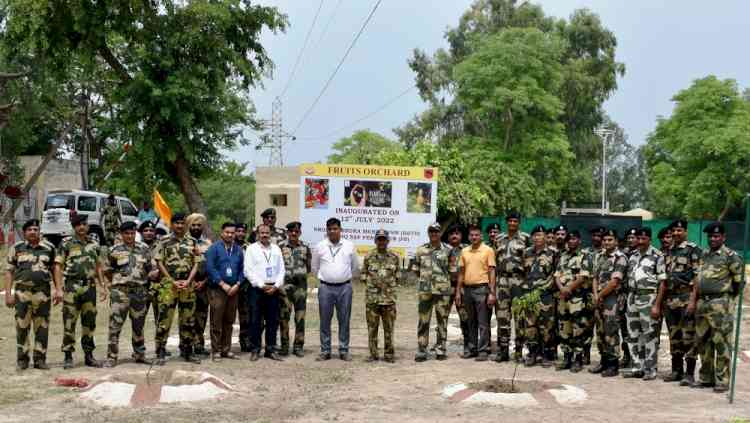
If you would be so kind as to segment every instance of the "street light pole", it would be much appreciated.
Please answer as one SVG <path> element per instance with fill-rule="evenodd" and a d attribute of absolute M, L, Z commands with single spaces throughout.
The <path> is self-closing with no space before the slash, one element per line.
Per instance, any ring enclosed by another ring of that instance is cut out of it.
<path fill-rule="evenodd" d="M 601 214 L 605 216 L 606 204 L 606 148 L 608 137 L 614 133 L 614 131 L 609 129 L 599 128 L 594 131 L 602 140 L 602 171 L 601 206 Z"/>

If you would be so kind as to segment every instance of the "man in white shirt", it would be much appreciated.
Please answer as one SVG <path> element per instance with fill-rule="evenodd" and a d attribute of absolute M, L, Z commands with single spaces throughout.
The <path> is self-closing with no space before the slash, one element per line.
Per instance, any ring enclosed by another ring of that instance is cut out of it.
<path fill-rule="evenodd" d="M 270 242 L 270 235 L 271 231 L 268 225 L 262 224 L 258 228 L 259 241 L 254 243 L 247 248 L 244 260 L 244 273 L 250 284 L 248 292 L 248 306 L 252 310 L 251 319 L 250 347 L 251 351 L 250 360 L 257 361 L 260 355 L 261 341 L 261 334 L 265 325 L 265 357 L 278 361 L 283 361 L 275 351 L 278 322 L 279 299 L 278 292 L 283 285 L 285 272 L 285 267 L 281 251 L 278 246 Z"/>
<path fill-rule="evenodd" d="M 349 241 L 341 238 L 341 221 L 336 218 L 331 218 L 326 222 L 327 238 L 317 244 L 312 253 L 312 273 L 316 274 L 320 283 L 318 294 L 320 317 L 320 334 L 321 352 L 316 361 L 323 361 L 331 359 L 331 325 L 334 309 L 339 323 L 339 355 L 341 360 L 350 361 L 349 344 L 350 335 L 349 330 L 352 300 L 352 288 L 351 281 L 353 277 L 357 277 L 359 272 L 359 261 L 353 244 Z"/>

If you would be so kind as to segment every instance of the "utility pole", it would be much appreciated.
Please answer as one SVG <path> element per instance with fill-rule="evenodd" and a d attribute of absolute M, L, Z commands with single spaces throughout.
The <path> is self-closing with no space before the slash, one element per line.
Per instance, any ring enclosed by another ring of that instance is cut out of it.
<path fill-rule="evenodd" d="M 269 150 L 269 167 L 279 167 L 283 166 L 283 145 L 286 140 L 295 140 L 296 138 L 283 129 L 282 114 L 282 103 L 280 97 L 277 96 L 273 102 L 272 107 L 272 113 L 271 120 L 262 120 L 264 128 L 267 132 L 260 136 L 260 142 L 256 146 L 256 150 Z"/>
<path fill-rule="evenodd" d="M 594 131 L 596 135 L 600 137 L 602 141 L 602 175 L 601 208 L 601 214 L 604 215 L 607 209 L 606 204 L 606 149 L 607 143 L 609 136 L 613 135 L 615 131 L 608 129 L 603 128 L 599 128 Z"/>

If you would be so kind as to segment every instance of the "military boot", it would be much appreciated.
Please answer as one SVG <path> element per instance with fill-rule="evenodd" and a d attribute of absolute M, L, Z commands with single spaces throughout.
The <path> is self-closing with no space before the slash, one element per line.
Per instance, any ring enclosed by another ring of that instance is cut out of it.
<path fill-rule="evenodd" d="M 684 375 L 680 382 L 680 386 L 691 386 L 695 383 L 694 376 L 696 365 L 696 358 L 686 358 L 686 370 Z"/>
<path fill-rule="evenodd" d="M 589 346 L 585 348 L 583 352 L 583 357 L 582 357 L 584 366 L 585 365 L 590 365 L 591 363 L 591 347 Z"/>
<path fill-rule="evenodd" d="M 558 362 L 556 366 L 556 370 L 558 371 L 567 370 L 571 369 L 572 365 L 572 353 L 568 352 L 565 352 L 562 361 Z"/>
<path fill-rule="evenodd" d="M 497 352 L 495 359 L 496 362 L 505 362 L 509 361 L 509 347 L 507 346 L 500 346 Z"/>
<path fill-rule="evenodd" d="M 515 346 L 514 350 L 513 357 L 514 362 L 519 363 L 523 362 L 523 347 L 521 346 Z"/>
<path fill-rule="evenodd" d="M 605 365 L 606 367 L 601 373 L 601 377 L 613 377 L 618 375 L 619 371 L 619 362 L 616 357 L 612 359 L 608 359 Z"/>
<path fill-rule="evenodd" d="M 63 363 L 63 368 L 66 369 L 72 369 L 74 366 L 72 353 L 73 352 L 68 351 L 64 352 L 65 355 Z"/>
<path fill-rule="evenodd" d="M 102 363 L 95 359 L 92 352 L 86 352 L 85 355 L 85 359 L 84 361 L 85 365 L 89 367 L 100 368 L 102 367 Z"/>
<path fill-rule="evenodd" d="M 678 382 L 682 380 L 684 374 L 683 367 L 683 359 L 681 355 L 671 355 L 672 368 L 672 372 L 668 375 L 663 378 L 664 382 Z"/>
<path fill-rule="evenodd" d="M 580 354 L 576 354 L 575 358 L 571 366 L 570 371 L 573 373 L 577 373 L 583 370 L 583 355 L 579 353 Z"/>
<path fill-rule="evenodd" d="M 194 355 L 192 351 L 190 350 L 186 350 L 181 353 L 181 355 L 185 362 L 196 364 L 200 364 L 201 362 L 200 358 Z"/>
<path fill-rule="evenodd" d="M 589 373 L 594 374 L 599 374 L 603 372 L 606 369 L 607 365 L 606 358 L 602 357 L 599 364 L 594 367 L 589 369 Z"/>
<path fill-rule="evenodd" d="M 625 369 L 631 368 L 632 366 L 632 359 L 629 348 L 626 343 L 623 347 L 623 356 L 620 361 L 619 363 L 619 367 Z"/>
<path fill-rule="evenodd" d="M 552 350 L 548 349 L 544 349 L 542 355 L 542 361 L 541 366 L 544 368 L 549 368 L 553 366 L 554 365 L 555 357 L 555 352 Z"/>
<path fill-rule="evenodd" d="M 155 365 L 162 366 L 166 364 L 166 352 L 164 348 L 157 348 L 156 355 L 156 359 L 154 363 Z"/>
<path fill-rule="evenodd" d="M 531 367 L 536 365 L 537 359 L 537 348 L 534 346 L 529 346 L 529 351 L 524 361 L 524 365 L 527 367 Z"/>

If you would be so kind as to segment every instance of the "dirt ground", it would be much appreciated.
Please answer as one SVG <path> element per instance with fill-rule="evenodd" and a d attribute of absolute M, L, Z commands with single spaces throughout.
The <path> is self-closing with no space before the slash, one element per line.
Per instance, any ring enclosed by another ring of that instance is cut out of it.
<path fill-rule="evenodd" d="M 396 327 L 396 364 L 366 363 L 367 339 L 362 287 L 355 284 L 355 302 L 351 324 L 353 361 L 348 363 L 335 359 L 322 363 L 314 362 L 319 346 L 317 303 L 312 295 L 308 302 L 308 326 L 304 358 L 291 357 L 280 363 L 264 359 L 252 364 L 244 353 L 239 361 L 205 362 L 201 365 L 188 365 L 173 357 L 166 367 L 207 371 L 231 384 L 236 389 L 221 400 L 156 406 L 148 408 L 108 408 L 79 400 L 76 389 L 54 386 L 56 376 L 85 377 L 93 381 L 109 373 L 147 371 L 147 367 L 130 363 L 122 364 L 114 369 L 90 369 L 82 366 L 82 353 L 76 352 L 77 368 L 63 371 L 60 347 L 62 335 L 61 306 L 53 308 L 48 360 L 53 367 L 50 371 L 28 370 L 20 373 L 15 370 L 15 336 L 12 310 L 2 307 L 0 313 L 0 422 L 92 421 L 127 422 L 171 421 L 178 422 L 288 421 L 309 422 L 338 421 L 515 421 L 519 422 L 556 421 L 722 422 L 737 421 L 750 417 L 750 363 L 739 362 L 735 405 L 729 405 L 725 396 L 708 391 L 683 388 L 657 380 L 650 382 L 618 378 L 605 379 L 585 372 L 576 374 L 539 368 L 517 368 L 519 380 L 539 381 L 552 385 L 569 384 L 585 389 L 589 400 L 574 406 L 561 406 L 550 396 L 542 396 L 538 408 L 516 409 L 452 402 L 441 397 L 442 388 L 450 384 L 512 378 L 515 368 L 511 363 L 477 362 L 460 359 L 455 316 L 451 319 L 450 360 L 415 363 L 417 308 L 413 288 L 401 288 Z M 108 305 L 100 303 L 96 338 L 98 359 L 106 356 Z M 749 311 L 745 307 L 741 350 L 750 350 Z M 126 327 L 121 336 L 121 358 L 130 356 L 130 330 Z M 663 334 L 660 365 L 661 373 L 669 369 L 666 339 Z M 153 352 L 153 321 L 147 321 L 147 347 L 150 356 Z"/>

